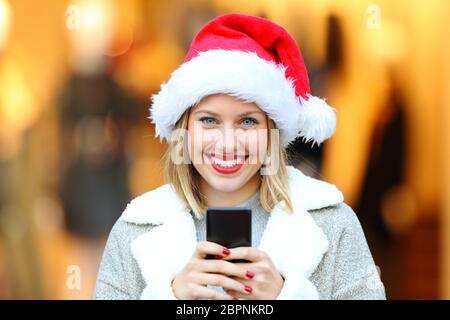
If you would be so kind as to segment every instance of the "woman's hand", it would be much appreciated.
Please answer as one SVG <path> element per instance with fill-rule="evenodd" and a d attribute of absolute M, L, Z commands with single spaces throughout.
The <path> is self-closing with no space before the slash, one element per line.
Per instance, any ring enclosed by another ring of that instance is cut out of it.
<path fill-rule="evenodd" d="M 241 268 L 250 271 L 252 274 L 250 279 L 239 279 L 232 277 L 231 278 L 240 282 L 244 285 L 252 288 L 251 294 L 242 294 L 241 292 L 231 289 L 226 289 L 226 292 L 231 295 L 240 298 L 244 298 L 254 300 L 273 300 L 277 298 L 284 284 L 284 280 L 281 274 L 276 269 L 270 257 L 264 251 L 251 247 L 240 247 L 236 248 L 230 249 L 230 254 L 223 259 L 228 260 L 242 259 L 250 261 L 249 263 L 234 263 Z"/>
<path fill-rule="evenodd" d="M 236 264 L 222 259 L 230 253 L 230 250 L 216 243 L 201 240 L 198 244 L 195 252 L 187 264 L 181 272 L 177 274 L 172 283 L 172 289 L 177 299 L 202 299 L 225 300 L 236 299 L 235 297 L 207 288 L 207 285 L 220 286 L 225 290 L 229 290 L 243 297 L 250 295 L 250 289 L 237 280 L 242 280 L 249 279 L 249 274 L 245 266 L 240 266 Z M 213 255 L 217 257 L 216 259 L 204 259 L 208 255 Z"/>

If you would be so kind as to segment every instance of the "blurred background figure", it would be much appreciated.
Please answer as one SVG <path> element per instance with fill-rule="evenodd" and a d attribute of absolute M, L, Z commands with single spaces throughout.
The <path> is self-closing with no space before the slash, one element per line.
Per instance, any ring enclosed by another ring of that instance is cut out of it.
<path fill-rule="evenodd" d="M 289 162 L 308 175 L 328 181 L 338 186 L 359 217 L 390 299 L 450 299 L 450 293 L 450 58 L 450 1 L 319 1 L 151 0 L 92 0 L 54 1 L 0 0 L 0 299 L 35 298 L 66 299 L 90 299 L 106 237 L 129 200 L 164 183 L 160 159 L 167 147 L 154 138 L 154 128 L 148 120 L 149 98 L 183 60 L 192 38 L 204 23 L 221 14 L 235 12 L 261 16 L 283 25 L 296 40 L 304 56 L 310 77 L 312 92 L 327 99 L 337 112 L 337 133 L 319 147 L 297 140 L 288 149 Z"/>
<path fill-rule="evenodd" d="M 110 2 L 94 2 L 80 4 L 80 13 L 97 18 L 81 28 L 73 21 L 74 30 L 70 34 L 71 46 L 71 69 L 67 82 L 63 85 L 59 123 L 60 127 L 60 177 L 59 195 L 65 216 L 65 227 L 78 243 L 80 247 L 80 258 L 83 262 L 79 264 L 84 275 L 95 278 L 99 259 L 107 236 L 114 223 L 120 216 L 130 198 L 127 180 L 129 165 L 126 153 L 126 136 L 129 129 L 136 124 L 138 112 L 136 102 L 116 83 L 111 74 L 111 57 L 106 54 L 112 39 L 113 9 Z"/>
<path fill-rule="evenodd" d="M 401 97 L 401 93 L 395 83 L 391 83 L 391 87 L 387 104 L 382 108 L 372 133 L 367 166 L 363 178 L 360 198 L 355 209 L 365 231 L 367 240 L 372 251 L 374 258 L 378 263 L 387 284 L 387 289 L 394 297 L 402 294 L 394 291 L 402 287 L 402 275 L 392 271 L 402 265 L 401 250 L 395 246 L 397 238 L 404 229 L 408 228 L 412 218 L 410 215 L 411 211 L 401 206 L 401 202 L 408 200 L 414 201 L 413 196 L 406 200 L 404 196 L 408 196 L 408 190 L 403 186 L 405 174 L 404 170 L 406 163 L 405 157 L 406 153 L 406 119 L 404 102 Z"/>
<path fill-rule="evenodd" d="M 136 106 L 133 100 L 129 99 L 111 77 L 106 74 L 100 74 L 89 76 L 74 74 L 69 80 L 65 90 L 61 113 L 61 134 L 62 166 L 65 170 L 61 182 L 61 198 L 66 216 L 66 226 L 69 231 L 84 237 L 95 238 L 106 235 L 123 210 L 129 198 L 128 183 L 127 179 L 128 167 L 124 144 L 125 131 L 134 124 L 136 112 Z"/>

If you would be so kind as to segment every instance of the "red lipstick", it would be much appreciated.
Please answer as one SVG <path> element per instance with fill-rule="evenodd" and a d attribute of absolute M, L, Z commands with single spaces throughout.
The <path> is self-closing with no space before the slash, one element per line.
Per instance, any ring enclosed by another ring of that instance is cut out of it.
<path fill-rule="evenodd" d="M 244 159 L 236 154 L 230 154 L 226 155 L 220 154 L 211 154 L 210 157 L 211 165 L 213 169 L 222 174 L 231 174 L 236 172 L 240 170 L 243 165 Z M 233 161 L 234 159 L 235 163 L 235 164 L 231 166 L 228 166 L 223 163 L 219 162 L 222 161 Z M 238 161 L 238 159 L 240 160 L 242 161 Z"/>

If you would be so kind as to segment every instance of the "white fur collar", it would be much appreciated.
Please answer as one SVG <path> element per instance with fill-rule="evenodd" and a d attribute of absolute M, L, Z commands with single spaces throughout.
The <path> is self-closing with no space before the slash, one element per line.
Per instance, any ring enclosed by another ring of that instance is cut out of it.
<path fill-rule="evenodd" d="M 261 239 L 259 249 L 265 251 L 271 258 L 277 268 L 285 276 L 285 282 L 278 299 L 318 299 L 317 289 L 308 279 L 317 267 L 328 248 L 328 241 L 322 229 L 318 227 L 308 211 L 335 205 L 343 202 L 343 195 L 334 185 L 306 176 L 298 169 L 288 166 L 287 169 L 290 195 L 294 210 L 293 214 L 286 213 L 283 209 L 285 202 L 280 202 L 272 211 Z M 147 285 L 141 296 L 142 299 L 174 299 L 175 297 L 171 289 L 171 280 L 186 264 L 194 252 L 197 243 L 196 232 L 193 218 L 188 209 L 178 197 L 170 185 L 166 184 L 132 200 L 128 205 L 121 218 L 130 223 L 139 224 L 151 224 L 156 225 L 150 231 L 136 238 L 131 245 L 133 255 L 137 261 Z"/>

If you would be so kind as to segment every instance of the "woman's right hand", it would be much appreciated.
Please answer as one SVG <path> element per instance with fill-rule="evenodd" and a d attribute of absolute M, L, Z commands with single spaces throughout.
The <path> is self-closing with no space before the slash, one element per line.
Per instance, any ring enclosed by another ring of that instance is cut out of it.
<path fill-rule="evenodd" d="M 227 290 L 234 290 L 249 295 L 252 289 L 247 287 L 238 281 L 230 278 L 232 276 L 248 280 L 249 278 L 254 277 L 252 273 L 242 267 L 228 261 L 222 260 L 219 258 L 230 254 L 228 249 L 216 243 L 205 241 L 198 242 L 196 250 L 191 258 L 182 271 L 180 271 L 172 281 L 172 289 L 177 299 L 187 300 L 196 299 L 229 300 L 235 297 L 219 292 L 207 287 L 207 285 L 220 286 Z M 219 259 L 204 259 L 208 255 L 214 255 Z"/>

